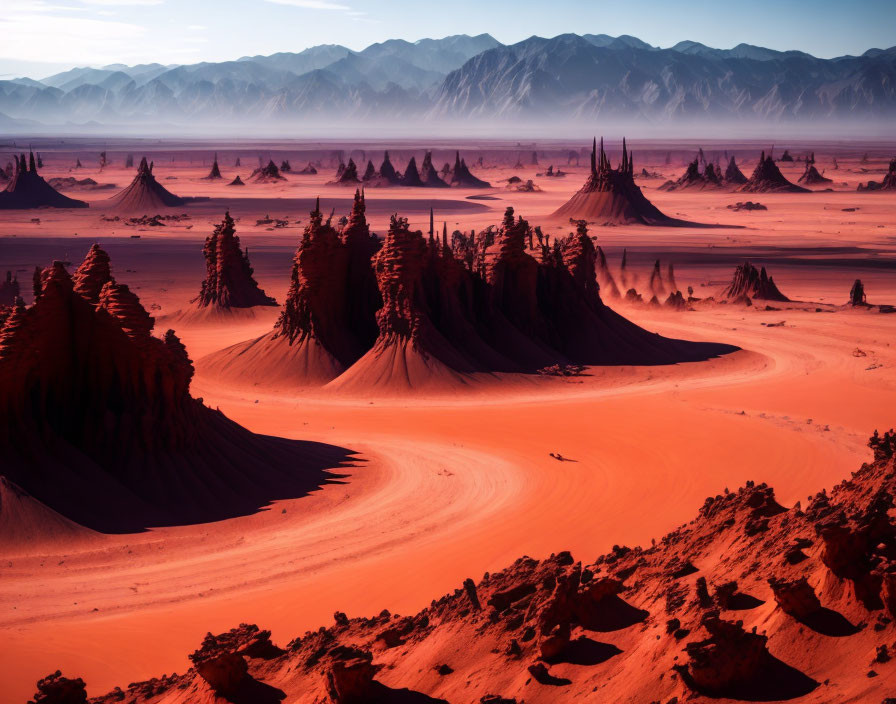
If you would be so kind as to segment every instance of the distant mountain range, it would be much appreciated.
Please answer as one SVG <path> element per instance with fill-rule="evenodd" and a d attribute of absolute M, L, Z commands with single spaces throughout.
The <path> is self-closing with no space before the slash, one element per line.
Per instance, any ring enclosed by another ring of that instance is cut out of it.
<path fill-rule="evenodd" d="M 883 123 L 896 117 L 896 48 L 867 50 L 863 55 L 821 59 L 799 51 L 782 52 L 745 44 L 724 50 L 685 40 L 668 49 L 656 48 L 632 36 L 566 34 L 549 39 L 535 37 L 507 46 L 485 34 L 473 37 L 463 35 L 417 41 L 389 40 L 356 52 L 340 45 L 320 45 L 301 52 L 245 57 L 235 61 L 164 66 L 159 64 L 73 69 L 38 81 L 28 78 L 0 81 L 0 123 L 5 129 L 47 127 L 85 128 L 243 128 L 248 126 L 287 129 L 302 126 L 400 124 L 498 123 L 570 125 L 612 121 L 654 125 L 684 125 L 698 121 L 730 125 L 753 123 Z"/>

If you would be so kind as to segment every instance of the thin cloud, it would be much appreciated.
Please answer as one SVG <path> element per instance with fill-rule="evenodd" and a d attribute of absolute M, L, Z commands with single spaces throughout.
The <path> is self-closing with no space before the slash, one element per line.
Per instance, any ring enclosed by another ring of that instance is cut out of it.
<path fill-rule="evenodd" d="M 330 2 L 327 0 L 265 0 L 270 3 L 308 9 L 343 11 L 350 11 L 351 7 L 344 5 Z"/>

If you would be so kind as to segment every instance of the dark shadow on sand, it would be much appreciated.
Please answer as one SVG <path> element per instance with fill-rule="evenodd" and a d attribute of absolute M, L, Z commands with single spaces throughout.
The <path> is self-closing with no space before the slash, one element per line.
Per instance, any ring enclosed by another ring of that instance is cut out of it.
<path fill-rule="evenodd" d="M 190 448 L 116 458 L 93 458 L 63 441 L 44 448 L 38 457 L 26 444 L 21 453 L 9 458 L 12 467 L 3 473 L 23 490 L 69 520 L 101 533 L 122 534 L 143 532 L 150 528 L 209 523 L 253 514 L 268 508 L 274 501 L 299 499 L 332 483 L 343 483 L 348 475 L 338 472 L 363 462 L 349 449 L 317 442 L 293 440 L 254 434 L 212 411 L 210 421 L 202 424 Z M 272 507 L 276 513 L 302 509 Z"/>
<path fill-rule="evenodd" d="M 373 684 L 374 691 L 369 702 L 376 702 L 384 704 L 448 704 L 447 700 L 438 699 L 416 691 L 405 688 L 399 689 L 394 689 L 375 681 Z"/>
<path fill-rule="evenodd" d="M 738 592 L 731 596 L 726 607 L 729 610 L 750 610 L 758 607 L 765 603 L 764 601 L 745 593 Z"/>
<path fill-rule="evenodd" d="M 804 625 L 816 632 L 820 634 L 832 637 L 843 637 L 853 635 L 861 630 L 839 612 L 823 607 L 821 609 L 798 621 Z"/>
<path fill-rule="evenodd" d="M 552 661 L 584 666 L 593 666 L 604 662 L 624 652 L 614 645 L 596 641 L 586 636 L 581 636 L 572 641 L 559 657 Z"/>
<path fill-rule="evenodd" d="M 795 699 L 806 695 L 818 687 L 819 683 L 808 676 L 769 654 L 765 664 L 752 681 L 729 688 L 721 692 L 706 692 L 697 687 L 688 673 L 686 667 L 676 668 L 689 688 L 710 698 L 727 699 L 761 702 L 781 701 Z"/>

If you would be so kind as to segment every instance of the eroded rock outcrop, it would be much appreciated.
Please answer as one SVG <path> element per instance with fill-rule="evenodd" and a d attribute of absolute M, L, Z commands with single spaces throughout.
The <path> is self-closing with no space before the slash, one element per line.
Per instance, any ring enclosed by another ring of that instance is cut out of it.
<path fill-rule="evenodd" d="M 788 181 L 783 175 L 771 155 L 767 156 L 763 150 L 751 176 L 737 191 L 748 193 L 805 193 L 809 191 Z"/>
<path fill-rule="evenodd" d="M 17 278 L 11 271 L 7 271 L 4 279 L 0 281 L 0 306 L 11 306 L 15 304 L 20 294 L 20 286 Z"/>
<path fill-rule="evenodd" d="M 223 220 L 206 240 L 203 251 L 206 262 L 206 276 L 201 286 L 199 295 L 194 301 L 199 307 L 244 308 L 255 306 L 277 306 L 276 301 L 261 289 L 253 277 L 253 270 L 249 262 L 248 251 L 244 252 L 236 233 L 234 220 L 227 211 Z"/>
<path fill-rule="evenodd" d="M 853 306 L 859 307 L 867 305 L 867 299 L 863 283 L 860 279 L 856 279 L 851 288 L 849 296 L 849 304 Z"/>
<path fill-rule="evenodd" d="M 33 151 L 26 160 L 26 154 L 14 155 L 15 162 L 14 173 L 4 189 L 0 193 L 0 209 L 31 209 L 44 207 L 59 208 L 85 208 L 89 206 L 86 202 L 70 198 L 61 194 L 50 185 L 39 175 Z"/>
<path fill-rule="evenodd" d="M 279 492 L 293 493 L 321 481 L 311 469 L 321 460 L 303 457 L 303 448 L 293 443 L 254 435 L 189 396 L 192 363 L 172 330 L 160 338 L 153 336 L 154 321 L 131 289 L 111 277 L 96 289 L 106 276 L 107 259 L 99 248 L 92 248 L 88 261 L 79 268 L 77 283 L 59 262 L 43 270 L 36 281 L 36 301 L 31 307 L 18 306 L 0 329 L 0 439 L 4 475 L 41 502 L 75 522 L 99 530 L 117 532 L 139 530 L 147 526 L 215 520 L 256 510 Z M 312 473 L 303 477 L 295 469 L 304 463 Z M 182 479 L 174 484 L 166 479 L 172 472 Z"/>
<path fill-rule="evenodd" d="M 722 292 L 722 297 L 732 300 L 746 296 L 752 299 L 758 299 L 788 302 L 790 299 L 780 292 L 772 277 L 767 274 L 765 267 L 757 270 L 750 262 L 746 262 L 736 267 L 732 281 Z"/>
<path fill-rule="evenodd" d="M 592 223 L 664 225 L 675 226 L 683 223 L 665 215 L 648 200 L 634 181 L 633 158 L 629 153 L 623 140 L 622 160 L 618 168 L 612 169 L 601 139 L 599 149 L 596 140 L 592 146 L 590 175 L 581 189 L 566 203 L 553 213 L 552 217 L 565 221 L 575 221 L 582 220 Z"/>
<path fill-rule="evenodd" d="M 459 151 L 457 151 L 454 166 L 447 181 L 448 185 L 452 187 L 467 188 L 490 188 L 491 184 L 474 176 L 470 171 L 466 164 L 465 160 L 460 157 Z"/>
<path fill-rule="evenodd" d="M 832 179 L 826 178 L 819 172 L 815 166 L 815 155 L 813 151 L 806 159 L 804 172 L 797 181 L 806 185 L 826 185 L 832 183 Z"/>
<path fill-rule="evenodd" d="M 712 162 L 700 161 L 699 157 L 695 157 L 688 165 L 681 177 L 675 181 L 667 181 L 659 189 L 669 191 L 718 189 L 723 187 L 721 176 Z"/>
<path fill-rule="evenodd" d="M 211 181 L 223 179 L 219 166 L 218 161 L 217 154 L 215 154 L 213 159 L 213 163 L 210 170 L 209 174 L 203 179 Z"/>
<path fill-rule="evenodd" d="M 725 170 L 724 179 L 725 182 L 733 186 L 745 184 L 748 180 L 737 165 L 734 155 L 732 155 L 729 160 Z"/>
<path fill-rule="evenodd" d="M 280 169 L 271 158 L 266 165 L 261 165 L 252 171 L 250 175 L 249 180 L 255 183 L 275 183 L 287 180 L 282 174 Z"/>
<path fill-rule="evenodd" d="M 896 190 L 896 157 L 890 161 L 888 170 L 881 182 L 871 181 L 859 185 L 857 190 L 862 191 Z"/>

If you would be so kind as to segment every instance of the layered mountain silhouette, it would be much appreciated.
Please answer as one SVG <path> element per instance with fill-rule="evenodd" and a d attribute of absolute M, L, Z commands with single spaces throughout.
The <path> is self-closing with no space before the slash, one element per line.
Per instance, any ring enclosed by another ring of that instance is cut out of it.
<path fill-rule="evenodd" d="M 882 122 L 896 116 L 896 48 L 867 50 L 863 55 L 821 59 L 799 51 L 779 51 L 743 44 L 731 49 L 715 49 L 695 41 L 684 41 L 662 50 L 631 36 L 565 34 L 550 39 L 533 37 L 512 45 L 503 45 L 487 34 L 474 37 L 463 35 L 413 42 L 389 40 L 356 52 L 338 45 L 315 46 L 301 52 L 245 57 L 235 61 L 169 66 L 158 64 L 73 69 L 38 81 L 25 78 L 0 81 L 0 118 L 6 126 L 42 124 L 137 124 L 162 121 L 168 124 L 280 122 L 300 117 L 325 121 L 410 119 L 440 121 L 506 118 L 588 123 L 596 119 L 636 119 L 658 124 L 707 118 L 717 122 L 832 120 Z"/>

